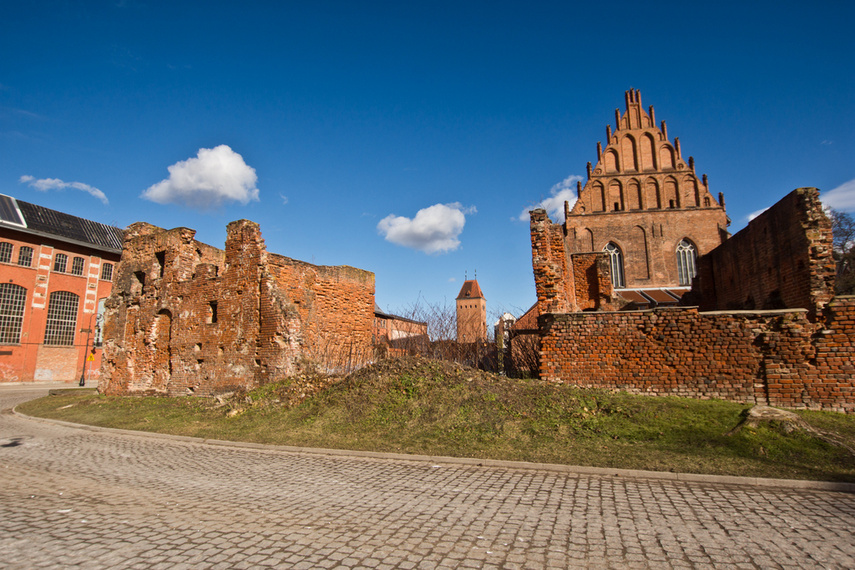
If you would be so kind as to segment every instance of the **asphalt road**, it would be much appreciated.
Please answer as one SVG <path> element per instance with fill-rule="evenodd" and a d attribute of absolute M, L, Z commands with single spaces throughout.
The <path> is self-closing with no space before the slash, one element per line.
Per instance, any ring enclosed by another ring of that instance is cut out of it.
<path fill-rule="evenodd" d="M 89 430 L 31 420 L 11 413 L 12 405 L 47 392 L 45 385 L 28 389 L 2 385 L 0 399 L 0 568 L 398 568 L 855 568 L 855 493 L 613 476 L 432 461 L 414 461 L 235 447 L 140 435 Z"/>

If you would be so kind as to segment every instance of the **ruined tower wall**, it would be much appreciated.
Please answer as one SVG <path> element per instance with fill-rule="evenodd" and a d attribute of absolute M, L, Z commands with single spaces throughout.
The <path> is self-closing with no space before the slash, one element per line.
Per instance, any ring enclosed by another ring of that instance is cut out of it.
<path fill-rule="evenodd" d="M 195 231 L 184 228 L 166 231 L 146 224 L 135 224 L 128 230 L 113 292 L 107 303 L 105 331 L 105 357 L 99 389 L 104 393 L 209 394 L 256 386 L 294 373 L 300 360 L 315 356 L 313 341 L 330 336 L 362 345 L 370 343 L 370 324 L 374 303 L 373 273 L 354 270 L 360 279 L 347 278 L 352 268 L 321 268 L 298 262 L 282 264 L 283 257 L 268 254 L 257 223 L 242 220 L 229 224 L 225 252 L 194 240 Z M 301 288 L 284 266 L 301 266 L 305 272 L 323 276 Z"/>
<path fill-rule="evenodd" d="M 698 282 L 694 292 L 700 298 L 702 310 L 745 309 L 808 308 L 811 318 L 822 312 L 822 308 L 833 296 L 835 267 L 832 255 L 832 241 L 831 222 L 825 214 L 816 188 L 798 188 L 749 223 L 747 227 L 699 260 Z"/>

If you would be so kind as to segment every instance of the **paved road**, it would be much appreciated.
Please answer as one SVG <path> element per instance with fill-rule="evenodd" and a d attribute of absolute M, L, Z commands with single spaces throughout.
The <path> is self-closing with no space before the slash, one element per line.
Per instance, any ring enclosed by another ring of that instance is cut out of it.
<path fill-rule="evenodd" d="M 610 477 L 556 472 L 267 451 L 91 431 L 42 423 L 12 415 L 9 407 L 38 393 L 2 386 L 0 402 L 0 568 L 389 568 L 855 568 L 855 494 Z"/>

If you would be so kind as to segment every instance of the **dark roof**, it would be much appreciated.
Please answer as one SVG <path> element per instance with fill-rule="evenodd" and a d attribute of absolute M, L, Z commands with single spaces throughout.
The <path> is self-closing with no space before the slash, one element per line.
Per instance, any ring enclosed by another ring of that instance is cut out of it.
<path fill-rule="evenodd" d="M 14 201 L 23 216 L 25 227 L 15 223 L 4 224 L 4 220 L 0 220 L 0 224 L 30 233 L 49 236 L 65 241 L 74 242 L 99 249 L 104 249 L 121 253 L 124 233 L 122 229 L 92 221 L 9 197 L 4 197 Z"/>
<path fill-rule="evenodd" d="M 484 298 L 484 296 L 477 281 L 478 280 L 468 280 L 464 282 L 457 299 L 474 298 Z"/>

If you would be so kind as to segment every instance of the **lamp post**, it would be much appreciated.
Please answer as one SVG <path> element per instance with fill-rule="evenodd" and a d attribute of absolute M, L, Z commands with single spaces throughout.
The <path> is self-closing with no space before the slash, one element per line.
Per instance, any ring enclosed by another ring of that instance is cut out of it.
<path fill-rule="evenodd" d="M 81 375 L 79 382 L 79 386 L 81 387 L 85 386 L 85 376 L 88 360 L 89 355 L 88 354 L 89 341 L 92 330 L 91 327 L 91 321 L 92 317 L 90 315 L 90 328 L 82 329 L 79 331 L 82 333 L 86 333 L 87 335 L 85 347 L 86 347 L 85 353 L 84 364 L 82 368 Z"/>

